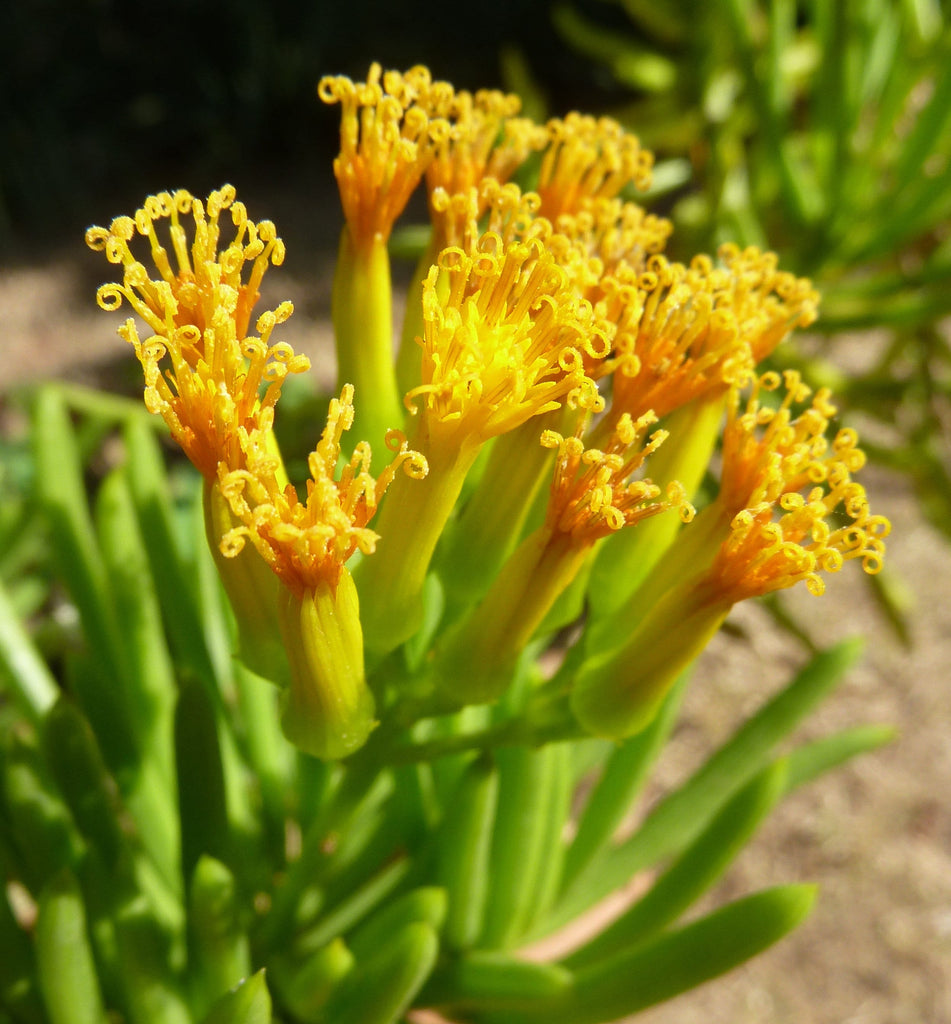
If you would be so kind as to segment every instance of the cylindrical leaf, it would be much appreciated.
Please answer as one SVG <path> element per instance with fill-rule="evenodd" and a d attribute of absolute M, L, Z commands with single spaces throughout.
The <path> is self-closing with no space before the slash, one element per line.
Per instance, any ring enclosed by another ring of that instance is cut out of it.
<path fill-rule="evenodd" d="M 126 842 L 119 821 L 121 809 L 116 798 L 114 784 L 108 774 L 96 741 L 85 717 L 68 699 L 61 698 L 45 717 L 42 740 L 46 758 L 59 788 L 83 836 L 96 850 L 107 872 L 116 872 Z"/>
<path fill-rule="evenodd" d="M 547 805 L 542 812 L 547 824 L 545 834 L 540 838 L 541 858 L 538 871 L 532 884 L 532 894 L 527 914 L 522 927 L 523 932 L 543 917 L 556 898 L 562 875 L 566 847 L 563 836 L 572 811 L 573 786 L 571 776 L 571 745 L 567 743 L 553 743 L 550 747 L 553 764 L 552 775 L 547 794 Z"/>
<path fill-rule="evenodd" d="M 40 897 L 35 934 L 36 959 L 41 992 L 51 1024 L 108 1024 L 97 978 L 95 965 L 87 931 L 85 910 L 81 893 L 75 880 L 69 872 L 63 871 L 48 884 Z"/>
<path fill-rule="evenodd" d="M 325 1019 L 336 1024 L 394 1024 L 408 1008 L 434 967 L 439 947 L 437 935 L 429 925 L 422 922 L 413 922 L 391 938 L 387 946 L 370 960 L 357 962 L 343 984 L 327 1004 Z"/>
<path fill-rule="evenodd" d="M 738 966 L 783 937 L 804 919 L 814 903 L 815 886 L 796 885 L 766 890 L 737 901 L 683 927 L 604 960 L 574 974 L 574 983 L 562 996 L 538 1002 L 533 1008 L 484 1017 L 493 1024 L 598 1024 L 623 1018 L 680 994 Z"/>
<path fill-rule="evenodd" d="M 144 900 L 138 900 L 125 908 L 116 919 L 116 954 L 123 985 L 127 1011 L 131 1024 L 192 1024 L 192 1020 L 172 972 L 167 936 L 160 930 L 151 910 Z"/>
<path fill-rule="evenodd" d="M 797 885 L 766 890 L 730 904 L 701 919 L 578 973 L 571 994 L 572 1011 L 547 1016 L 547 1024 L 597 1024 L 632 1014 L 684 992 L 741 964 L 777 941 L 800 923 L 812 908 L 816 891 L 814 886 Z"/>
<path fill-rule="evenodd" d="M 357 929 L 349 940 L 349 944 L 355 956 L 361 959 L 369 958 L 389 941 L 390 936 L 400 931 L 411 922 L 425 922 L 438 932 L 442 928 L 447 915 L 448 899 L 446 889 L 435 887 L 421 887 L 410 891 L 398 897 L 372 915 Z"/>
<path fill-rule="evenodd" d="M 23 626 L 5 587 L 0 581 L 0 681 L 4 681 L 4 689 L 13 696 L 21 710 L 36 723 L 55 700 L 59 690 L 56 682 Z"/>
<path fill-rule="evenodd" d="M 233 990 L 222 997 L 202 1020 L 202 1024 L 270 1024 L 272 1019 L 270 994 L 266 984 L 263 969 Z"/>
<path fill-rule="evenodd" d="M 608 757 L 600 778 L 590 794 L 578 820 L 577 831 L 565 855 L 562 889 L 566 889 L 596 858 L 610 840 L 639 793 L 675 722 L 686 688 L 686 674 L 669 694 L 660 711 L 646 729 L 617 747 Z"/>
<path fill-rule="evenodd" d="M 645 895 L 583 947 L 567 958 L 566 965 L 576 970 L 645 941 L 670 924 L 719 878 L 743 847 L 755 828 L 783 794 L 786 772 L 785 762 L 781 761 L 769 767 L 729 801 L 707 828 L 657 880 Z"/>
<path fill-rule="evenodd" d="M 188 915 L 189 925 L 189 974 L 192 985 L 193 1003 L 201 1014 L 250 974 L 251 963 L 248 938 L 239 918 L 234 877 L 228 868 L 210 856 L 202 855 L 198 860 L 191 879 Z"/>
<path fill-rule="evenodd" d="M 547 923 L 551 929 L 564 924 L 625 883 L 637 872 L 682 849 L 700 832 L 723 805 L 765 765 L 776 745 L 795 728 L 811 708 L 834 688 L 857 658 L 862 646 L 860 641 L 851 640 L 816 655 L 783 690 L 768 702 L 751 718 L 680 787 L 655 807 L 635 834 L 605 855 L 598 864 L 598 871 L 587 873 L 583 886 L 576 886 L 565 894 Z"/>
<path fill-rule="evenodd" d="M 156 590 L 179 671 L 190 669 L 197 677 L 209 680 L 214 678 L 214 670 L 202 629 L 198 628 L 200 621 L 195 590 L 195 580 L 176 540 L 170 500 L 170 486 L 153 428 L 145 416 L 131 418 L 126 424 L 123 435 L 128 455 L 126 471 L 142 533 L 147 539 L 146 549 Z"/>
<path fill-rule="evenodd" d="M 542 846 L 549 832 L 546 810 L 550 805 L 548 794 L 555 777 L 555 763 L 552 744 L 540 749 L 517 747 L 507 748 L 499 752 L 499 803 L 492 843 L 489 896 L 480 944 L 489 948 L 505 947 L 521 936 L 532 916 L 535 893 L 533 885 L 547 852 Z"/>
<path fill-rule="evenodd" d="M 172 776 L 170 733 L 175 691 L 174 672 L 159 610 L 145 545 L 139 527 L 124 469 L 118 469 L 109 474 L 103 482 L 96 497 L 96 520 L 100 548 L 114 601 L 128 675 L 117 681 L 128 690 L 128 704 L 133 715 L 138 744 L 142 754 L 170 783 Z"/>
<path fill-rule="evenodd" d="M 89 513 L 83 478 L 83 470 L 72 427 L 61 395 L 50 386 L 38 392 L 34 409 L 33 430 L 37 491 L 41 506 L 51 522 L 51 537 L 58 568 L 79 611 L 85 633 L 97 664 L 112 681 L 124 676 L 121 640 L 101 555 Z"/>
<path fill-rule="evenodd" d="M 474 1011 L 496 1011 L 529 1008 L 537 1002 L 559 998 L 569 989 L 573 981 L 573 974 L 561 965 L 521 960 L 502 952 L 471 951 L 451 961 L 433 977 L 421 995 L 422 1003 L 440 1008 L 450 1017 Z"/>
<path fill-rule="evenodd" d="M 337 938 L 307 956 L 301 961 L 280 956 L 273 961 L 272 967 L 275 990 L 294 1016 L 309 1024 L 326 1024 L 325 1007 L 330 997 L 353 967 L 355 960 L 354 955 L 341 938 Z"/>
<path fill-rule="evenodd" d="M 46 1018 L 40 998 L 38 983 L 38 974 L 33 949 L 26 932 L 15 918 L 5 893 L 0 893 L 0 992 L 0 1006 L 7 1010 L 18 1024 L 44 1024 Z"/>
<path fill-rule="evenodd" d="M 37 751 L 14 735 L 5 751 L 2 778 L 4 804 L 19 868 L 24 882 L 35 893 L 62 869 L 73 864 L 78 854 L 78 841 L 70 815 L 49 777 Z"/>
<path fill-rule="evenodd" d="M 226 862 L 229 858 L 229 828 L 225 800 L 224 781 L 215 710 L 204 686 L 196 681 L 184 681 L 181 687 L 175 714 L 175 743 L 181 834 L 181 862 L 183 877 L 189 880 L 200 855 L 207 854 Z"/>
<path fill-rule="evenodd" d="M 448 895 L 448 908 L 444 931 L 447 943 L 455 949 L 467 948 L 475 942 L 481 930 L 489 883 L 489 860 L 498 793 L 498 773 L 494 760 L 486 755 L 479 757 L 468 766 L 460 780 L 455 795 L 448 804 L 436 847 L 437 864 L 435 876 Z"/>

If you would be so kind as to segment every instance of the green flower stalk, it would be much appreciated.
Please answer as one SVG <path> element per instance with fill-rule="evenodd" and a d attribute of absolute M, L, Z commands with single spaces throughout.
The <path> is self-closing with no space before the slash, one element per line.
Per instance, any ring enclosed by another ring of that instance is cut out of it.
<path fill-rule="evenodd" d="M 283 730 L 288 739 L 300 749 L 324 759 L 341 759 L 363 745 L 375 723 L 375 701 L 366 683 L 363 662 L 363 640 L 356 590 L 349 572 L 343 571 L 335 590 L 323 580 L 299 597 L 286 588 L 282 592 L 280 606 L 280 630 L 291 667 L 291 681 L 282 715 Z"/>

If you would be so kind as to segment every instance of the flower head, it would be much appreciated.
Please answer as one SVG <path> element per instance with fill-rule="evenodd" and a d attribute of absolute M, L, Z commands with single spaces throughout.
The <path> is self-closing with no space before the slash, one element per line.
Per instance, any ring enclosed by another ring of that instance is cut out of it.
<path fill-rule="evenodd" d="M 235 468 L 241 463 L 240 431 L 270 431 L 274 407 L 287 374 L 306 371 L 310 362 L 285 343 L 271 343 L 273 327 L 289 318 L 294 308 L 288 301 L 257 318 L 257 338 L 247 333 L 266 267 L 282 263 L 285 249 L 271 221 L 251 222 L 231 186 L 225 186 L 202 202 L 184 190 L 149 197 L 133 217 L 117 217 L 108 229 L 95 227 L 86 232 L 87 245 L 123 267 L 123 282 L 103 285 L 97 292 L 97 303 L 107 311 L 118 309 L 125 300 L 154 333 L 142 341 L 131 317 L 118 331 L 134 347 L 145 374 L 145 403 L 150 412 L 162 414 L 174 437 L 206 479 L 214 479 L 220 460 Z M 150 271 L 135 256 L 132 245 L 137 235 L 148 239 L 157 278 L 150 277 Z M 226 211 L 235 231 L 225 245 L 222 221 Z M 172 256 L 161 240 L 160 229 L 166 222 Z"/>
<path fill-rule="evenodd" d="M 374 551 L 378 536 L 367 525 L 400 465 L 413 477 L 426 476 L 426 461 L 417 453 L 409 450 L 402 435 L 394 430 L 387 439 L 396 454 L 394 460 L 375 480 L 369 473 L 370 453 L 368 444 L 360 441 L 338 477 L 334 478 L 341 452 L 341 436 L 353 421 L 353 387 L 348 385 L 330 404 L 327 422 L 320 441 L 308 459 L 310 474 L 304 501 L 290 484 L 281 489 L 257 434 L 243 435 L 249 469 L 232 470 L 221 466 L 221 489 L 241 523 L 222 539 L 222 552 L 228 556 L 237 555 L 247 537 L 289 590 L 298 596 L 323 584 L 335 589 L 347 560 L 358 550 L 368 555 Z"/>
<path fill-rule="evenodd" d="M 491 201 L 480 187 L 487 179 L 497 184 L 505 183 L 533 151 L 541 149 L 548 140 L 548 131 L 527 118 L 516 117 L 522 103 L 517 96 L 492 90 L 480 90 L 474 94 L 460 90 L 447 97 L 437 113 L 451 122 L 452 131 L 439 138 L 435 145 L 435 156 L 425 172 L 432 217 L 442 247 L 450 243 L 444 227 L 446 207 L 440 197 L 473 194 L 478 198 L 474 216 L 480 217 Z"/>
<path fill-rule="evenodd" d="M 419 65 L 406 72 L 384 71 L 374 62 L 364 83 L 355 83 L 345 76 L 325 76 L 318 85 L 318 95 L 326 104 L 341 103 L 340 153 L 333 163 L 346 220 L 357 244 L 369 244 L 376 235 L 385 239 L 437 152 L 437 145 L 450 137 L 451 127 L 445 117 L 436 116 L 436 111 L 451 103 L 455 92 L 449 83 L 432 81 L 429 70 Z"/>
<path fill-rule="evenodd" d="M 839 571 L 847 560 L 860 559 L 864 571 L 873 575 L 880 570 L 884 555 L 884 538 L 888 532 L 888 521 L 883 517 L 870 515 L 864 491 L 856 485 L 848 505 L 841 509 L 821 487 L 814 488 L 805 496 L 794 492 L 784 495 L 776 507 L 766 502 L 738 513 L 731 524 L 730 534 L 719 550 L 705 583 L 718 602 L 731 604 L 804 581 L 812 594 L 821 595 L 826 587 L 819 572 L 833 573 Z M 845 524 L 838 527 L 828 521 L 833 514 L 842 511 Z"/>
<path fill-rule="evenodd" d="M 827 436 L 831 422 L 837 412 L 828 389 L 822 388 L 813 395 L 796 371 L 787 371 L 782 374 L 770 371 L 756 378 L 744 404 L 739 389 L 731 392 L 723 438 L 721 485 L 718 499 L 725 508 L 736 511 L 764 502 L 775 502 L 785 493 L 818 484 L 832 484 L 842 500 L 848 500 L 847 489 L 853 486 L 851 476 L 865 465 L 865 457 L 854 430 L 842 427 L 830 441 Z M 786 393 L 777 401 L 770 404 L 762 397 L 778 391 L 782 385 Z M 794 409 L 809 400 L 811 394 L 811 403 L 799 412 Z"/>
<path fill-rule="evenodd" d="M 756 381 L 744 406 L 736 393 L 732 395 L 723 442 L 721 491 L 713 508 L 732 516 L 728 535 L 719 548 L 710 570 L 708 584 L 717 597 L 730 603 L 805 581 L 812 594 L 821 594 L 825 586 L 818 572 L 837 572 L 847 560 L 859 558 L 866 573 L 877 573 L 881 567 L 889 524 L 886 518 L 870 514 L 864 488 L 851 478 L 866 462 L 854 430 L 843 428 L 829 441 L 826 434 L 836 411 L 825 388 L 815 394 L 809 406 L 793 418 L 793 405 L 804 403 L 811 393 L 794 370 L 782 375 L 787 393 L 775 407 L 760 401 L 760 395 L 778 389 L 781 375 L 767 372 Z"/>
<path fill-rule="evenodd" d="M 657 420 L 651 412 L 633 422 L 628 414 L 624 414 L 603 449 L 586 448 L 581 436 L 583 420 L 574 436 L 565 437 L 553 430 L 545 430 L 540 444 L 557 452 L 546 523 L 550 532 L 571 538 L 573 543 L 585 545 L 650 516 L 671 508 L 677 508 L 683 521 L 690 522 L 694 512 L 679 482 L 670 483 L 664 497 L 660 488 L 649 480 L 631 480 L 646 458 L 667 439 L 667 431 L 655 431 L 645 443 L 646 432 Z"/>
<path fill-rule="evenodd" d="M 654 155 L 641 148 L 638 138 L 625 130 L 616 121 L 607 117 L 596 118 L 571 112 L 564 119 L 554 118 L 547 123 L 550 141 L 543 157 L 539 176 L 538 191 L 542 198 L 542 213 L 554 221 L 563 213 L 577 213 L 585 199 L 597 197 L 614 198 L 627 185 L 632 183 L 641 190 L 649 187 Z"/>
<path fill-rule="evenodd" d="M 651 408 L 660 418 L 695 398 L 744 384 L 751 379 L 755 364 L 768 355 L 793 328 L 807 325 L 815 319 L 818 297 L 808 281 L 777 270 L 775 254 L 723 245 L 719 253 L 723 266 L 717 268 L 708 257 L 696 257 L 688 267 L 657 256 L 649 258 L 646 271 L 640 274 L 621 273 L 606 285 L 606 303 L 619 309 L 615 348 L 619 358 L 613 382 L 612 420 L 627 412 L 634 417 Z"/>
<path fill-rule="evenodd" d="M 549 251 L 536 240 L 505 245 L 497 234 L 484 234 L 474 254 L 453 247 L 443 251 L 424 284 L 424 335 L 422 343 L 422 383 L 406 395 L 407 408 L 420 415 L 431 443 L 452 446 L 477 445 L 567 401 L 598 402 L 594 384 L 584 375 L 582 351 L 596 344 L 601 349 L 607 327 L 596 320 L 589 305 L 573 295 L 566 276 Z"/>

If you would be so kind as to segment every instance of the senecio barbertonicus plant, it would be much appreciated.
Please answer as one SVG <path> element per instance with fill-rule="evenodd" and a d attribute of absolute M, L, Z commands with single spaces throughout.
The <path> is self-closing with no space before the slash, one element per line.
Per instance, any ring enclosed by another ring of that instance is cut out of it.
<path fill-rule="evenodd" d="M 97 292 L 101 308 L 135 313 L 119 329 L 144 368 L 146 409 L 160 416 L 202 478 L 203 530 L 233 616 L 223 617 L 210 560 L 193 539 L 143 414 L 124 420 L 124 460 L 101 484 L 94 523 L 86 504 L 61 391 L 41 391 L 33 424 L 41 505 L 72 570 L 65 580 L 89 649 L 69 659 L 63 688 L 26 655 L 27 633 L 8 625 L 0 639 L 24 723 L 5 751 L 4 858 L 17 898 L 2 907 L 4 1021 L 254 1024 L 267 1021 L 367 1024 L 435 1019 L 492 1024 L 597 1024 L 631 1014 L 729 970 L 780 938 L 807 915 L 812 886 L 783 885 L 682 920 L 778 800 L 795 787 L 888 736 L 886 728 L 864 726 L 778 754 L 776 748 L 856 658 L 854 642 L 820 653 L 678 789 L 656 799 L 634 830 L 631 811 L 675 721 L 689 668 L 737 602 L 803 582 L 814 595 L 850 559 L 872 574 L 881 567 L 888 521 L 872 513 L 856 474 L 865 459 L 852 429 L 829 427 L 837 413 L 827 390 L 812 392 L 798 374 L 760 368 L 790 331 L 814 321 L 818 297 L 809 282 L 778 270 L 773 254 L 730 246 L 681 266 L 661 255 L 672 226 L 621 195 L 649 185 L 652 156 L 613 121 L 572 114 L 540 126 L 520 116 L 517 96 L 457 91 L 419 66 L 403 74 L 372 67 L 366 82 L 324 78 L 318 96 L 342 109 L 341 148 L 334 165 L 345 217 L 331 303 L 340 378 L 302 488 L 289 481 L 274 432 L 283 383 L 310 365 L 277 337 L 293 306 L 256 312 L 263 273 L 285 257 L 274 223 L 253 221 L 229 185 L 200 200 L 184 190 L 150 196 L 134 215 L 88 231 L 86 242 L 122 272 Z M 418 186 L 426 191 L 432 234 L 411 286 L 395 358 L 388 237 Z M 540 944 L 641 871 L 643 893 L 602 930 L 556 946 Z M 231 618 L 236 656 L 220 653 Z"/>

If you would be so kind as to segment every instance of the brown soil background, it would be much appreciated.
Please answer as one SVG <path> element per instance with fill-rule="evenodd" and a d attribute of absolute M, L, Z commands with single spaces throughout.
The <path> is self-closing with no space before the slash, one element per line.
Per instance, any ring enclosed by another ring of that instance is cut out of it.
<path fill-rule="evenodd" d="M 644 1024 L 754 1024 L 789 1021 L 816 1024 L 950 1024 L 951 1016 L 951 718 L 948 699 L 951 658 L 951 548 L 924 519 L 905 479 L 871 468 L 863 478 L 875 508 L 893 520 L 886 566 L 909 601 L 912 644 L 902 647 L 881 615 L 860 572 L 853 565 L 830 582 L 826 596 L 816 599 L 800 588 L 783 594 L 783 604 L 821 645 L 859 633 L 866 640 L 867 656 L 801 732 L 801 738 L 821 736 L 860 722 L 892 723 L 900 731 L 896 743 L 860 758 L 791 796 L 767 822 L 705 906 L 770 885 L 799 881 L 818 881 L 821 889 L 816 911 L 799 930 L 746 967 L 636 1018 Z M 111 379 L 116 365 L 131 356 L 114 331 L 119 319 L 95 309 L 94 286 L 108 277 L 108 269 L 77 243 L 0 270 L 0 393 L 27 381 L 56 376 L 93 384 Z M 721 633 L 701 659 L 684 716 L 655 776 L 658 788 L 676 784 L 720 741 L 807 660 L 805 651 L 760 605 L 748 603 L 733 612 L 733 631 Z M 318 212 L 301 217 L 286 198 L 266 205 L 248 201 L 252 212 L 262 208 L 283 228 L 290 255 L 285 269 L 271 273 L 264 307 L 275 296 L 293 299 L 297 311 L 281 337 L 312 356 L 321 385 L 332 385 L 328 316 L 332 247 L 313 245 L 312 239 L 332 237 Z M 859 361 L 871 340 L 862 337 L 833 355 L 840 364 Z"/>

